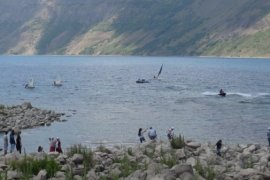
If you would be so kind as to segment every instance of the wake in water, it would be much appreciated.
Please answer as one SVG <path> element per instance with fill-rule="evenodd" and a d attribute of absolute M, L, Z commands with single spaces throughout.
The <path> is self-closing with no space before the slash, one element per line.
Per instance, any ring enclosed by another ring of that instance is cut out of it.
<path fill-rule="evenodd" d="M 249 98 L 255 98 L 259 97 L 270 96 L 270 93 L 255 93 L 251 94 L 249 93 L 233 92 L 226 92 L 226 95 L 229 96 L 239 96 Z M 218 92 L 213 92 L 208 91 L 201 93 L 206 96 L 217 96 L 218 94 Z"/>

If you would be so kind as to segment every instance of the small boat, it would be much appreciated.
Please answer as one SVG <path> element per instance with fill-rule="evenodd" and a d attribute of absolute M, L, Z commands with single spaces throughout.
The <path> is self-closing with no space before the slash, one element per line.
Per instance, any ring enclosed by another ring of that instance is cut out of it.
<path fill-rule="evenodd" d="M 139 79 L 135 82 L 138 83 L 149 83 L 151 82 L 144 79 Z"/>
<path fill-rule="evenodd" d="M 62 81 L 60 80 L 55 80 L 53 83 L 54 86 L 62 86 Z"/>
<path fill-rule="evenodd" d="M 25 88 L 30 89 L 31 89 L 35 88 L 34 84 L 34 80 L 32 79 L 30 79 L 28 83 L 25 84 Z"/>
<path fill-rule="evenodd" d="M 220 89 L 219 94 L 217 95 L 224 97 L 226 96 L 226 93 L 222 90 L 224 89 Z"/>

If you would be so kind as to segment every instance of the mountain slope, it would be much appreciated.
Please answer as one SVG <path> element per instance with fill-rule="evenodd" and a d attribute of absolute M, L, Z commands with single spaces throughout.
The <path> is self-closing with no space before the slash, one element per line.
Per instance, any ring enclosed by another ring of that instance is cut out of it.
<path fill-rule="evenodd" d="M 259 1 L 255 0 L 165 0 L 75 0 L 22 0 L 20 4 L 13 0 L 0 0 L 0 54 L 7 54 L 91 54 L 96 55 L 100 54 L 109 55 L 196 55 L 231 56 L 256 56 L 269 57 L 270 47 L 270 1 L 264 0 Z"/>

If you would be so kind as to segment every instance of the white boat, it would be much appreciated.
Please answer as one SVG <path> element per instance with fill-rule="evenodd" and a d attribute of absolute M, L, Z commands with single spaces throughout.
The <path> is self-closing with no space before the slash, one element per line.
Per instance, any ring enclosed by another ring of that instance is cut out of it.
<path fill-rule="evenodd" d="M 25 88 L 30 89 L 31 89 L 35 88 L 34 81 L 35 80 L 31 79 L 28 81 L 29 82 L 25 84 Z"/>
<path fill-rule="evenodd" d="M 53 83 L 54 86 L 62 86 L 62 81 L 60 80 L 55 80 Z"/>

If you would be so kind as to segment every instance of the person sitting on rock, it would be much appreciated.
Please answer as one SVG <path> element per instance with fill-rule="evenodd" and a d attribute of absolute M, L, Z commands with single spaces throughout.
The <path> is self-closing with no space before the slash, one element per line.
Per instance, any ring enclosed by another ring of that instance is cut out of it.
<path fill-rule="evenodd" d="M 43 149 L 43 147 L 42 146 L 38 146 L 38 152 L 41 152 L 39 153 L 44 152 Z"/>
<path fill-rule="evenodd" d="M 143 133 L 148 129 L 143 130 L 142 128 L 139 128 L 138 135 L 140 139 L 140 141 L 141 143 L 145 141 L 144 134 Z"/>
<path fill-rule="evenodd" d="M 168 129 L 167 132 L 167 136 L 169 140 L 172 140 L 174 135 L 173 131 L 174 129 L 174 127 L 172 127 Z"/>
<path fill-rule="evenodd" d="M 216 143 L 217 155 L 220 156 L 221 156 L 222 140 L 220 140 Z"/>
<path fill-rule="evenodd" d="M 151 140 L 155 140 L 157 137 L 157 135 L 156 130 L 151 127 L 150 127 L 148 131 L 148 136 Z"/>

